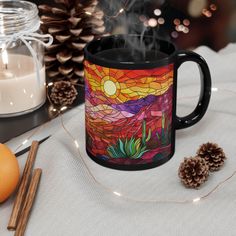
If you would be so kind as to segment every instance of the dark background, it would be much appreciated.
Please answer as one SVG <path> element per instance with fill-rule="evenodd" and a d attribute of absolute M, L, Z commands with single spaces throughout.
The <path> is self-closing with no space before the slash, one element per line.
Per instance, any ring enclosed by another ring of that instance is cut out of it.
<path fill-rule="evenodd" d="M 218 50 L 224 47 L 230 42 L 236 42 L 236 0 L 135 0 L 98 0 L 100 8 L 104 11 L 105 15 L 113 15 L 126 4 L 127 7 L 126 14 L 122 14 L 118 17 L 112 20 L 104 18 L 108 31 L 111 33 L 127 33 L 126 24 L 127 26 L 127 20 L 130 16 L 132 22 L 133 20 L 132 15 L 144 15 L 148 18 L 154 18 L 158 19 L 159 18 L 152 13 L 156 8 L 161 9 L 162 13 L 161 17 L 165 18 L 165 23 L 159 27 L 150 30 L 157 31 L 163 37 L 169 38 L 176 43 L 178 47 L 183 49 L 194 48 L 200 45 L 206 45 L 217 51 Z M 185 19 L 189 19 L 191 23 L 189 27 L 189 33 L 178 33 L 178 37 L 176 38 L 171 37 L 171 33 L 175 31 L 173 21 L 177 18 L 182 21 Z M 202 6 L 205 9 L 210 11 L 211 16 L 210 17 L 203 14 L 196 15 L 197 8 Z M 39 4 L 55 4 L 54 0 L 33 0 L 32 2 Z M 212 4 L 216 6 L 216 10 L 212 11 L 210 7 Z M 195 10 L 195 16 L 190 12 Z M 191 3 L 193 7 L 191 8 Z"/>

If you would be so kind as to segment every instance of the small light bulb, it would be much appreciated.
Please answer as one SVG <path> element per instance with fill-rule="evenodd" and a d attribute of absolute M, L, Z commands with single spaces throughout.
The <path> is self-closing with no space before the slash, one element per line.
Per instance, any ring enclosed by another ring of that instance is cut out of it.
<path fill-rule="evenodd" d="M 121 193 L 114 191 L 113 192 L 115 195 L 120 197 L 121 195 L 122 197 Z"/>
<path fill-rule="evenodd" d="M 198 198 L 193 199 L 193 203 L 199 202 L 201 198 L 200 197 L 196 197 Z"/>
<path fill-rule="evenodd" d="M 53 82 L 49 82 L 48 85 L 48 87 L 53 85 Z"/>
<path fill-rule="evenodd" d="M 75 145 L 77 149 L 79 148 L 79 144 L 78 144 L 77 140 L 74 140 Z"/>
<path fill-rule="evenodd" d="M 214 87 L 212 89 L 213 92 L 217 92 L 218 90 L 218 88 Z"/>
<path fill-rule="evenodd" d="M 85 13 L 88 15 L 92 15 L 92 13 L 87 11 Z"/>
<path fill-rule="evenodd" d="M 124 9 L 122 7 L 119 11 L 119 13 L 125 12 L 124 11 Z"/>
<path fill-rule="evenodd" d="M 22 144 L 23 145 L 25 145 L 28 141 L 28 139 L 27 139 L 23 141 Z"/>
<path fill-rule="evenodd" d="M 67 109 L 67 106 L 64 106 L 59 110 L 63 111 Z"/>

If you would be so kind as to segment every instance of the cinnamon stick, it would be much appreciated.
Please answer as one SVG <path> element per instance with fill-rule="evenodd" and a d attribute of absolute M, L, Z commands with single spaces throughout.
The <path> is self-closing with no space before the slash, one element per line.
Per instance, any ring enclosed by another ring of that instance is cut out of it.
<path fill-rule="evenodd" d="M 28 185 L 35 160 L 39 144 L 37 141 L 33 141 L 31 145 L 31 146 L 27 159 L 22 176 L 17 194 L 14 204 L 10 219 L 8 225 L 8 230 L 15 230 L 16 228 L 19 217 L 23 204 L 27 190 Z"/>
<path fill-rule="evenodd" d="M 39 184 L 40 179 L 41 177 L 42 169 L 35 169 L 33 173 L 32 179 L 31 179 L 30 183 L 26 197 L 22 211 L 21 215 L 20 216 L 19 222 L 16 229 L 15 236 L 23 236 L 26 229 L 27 224 L 30 214 L 35 198 Z"/>

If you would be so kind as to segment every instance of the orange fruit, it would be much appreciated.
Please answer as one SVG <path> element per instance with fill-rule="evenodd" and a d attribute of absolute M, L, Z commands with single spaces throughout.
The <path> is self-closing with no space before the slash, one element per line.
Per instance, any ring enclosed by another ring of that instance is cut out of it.
<path fill-rule="evenodd" d="M 18 162 L 15 156 L 11 151 L 6 145 L 0 143 L 0 203 L 4 201 L 13 193 L 16 188 L 19 181 L 20 175 L 19 167 Z"/>

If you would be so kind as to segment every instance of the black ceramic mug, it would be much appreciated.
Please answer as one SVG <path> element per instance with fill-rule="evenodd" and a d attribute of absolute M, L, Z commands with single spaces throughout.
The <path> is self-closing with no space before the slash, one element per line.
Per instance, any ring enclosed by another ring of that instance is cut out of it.
<path fill-rule="evenodd" d="M 209 69 L 204 59 L 199 55 L 193 52 L 187 51 L 177 51 L 173 44 L 165 40 L 157 39 L 153 42 L 153 38 L 147 36 L 142 38 L 136 35 L 123 36 L 121 35 L 103 37 L 98 40 L 94 40 L 87 45 L 85 49 L 85 89 L 86 123 L 86 149 L 89 156 L 95 161 L 101 165 L 117 169 L 128 170 L 137 170 L 155 167 L 164 163 L 173 156 L 175 148 L 175 130 L 192 126 L 200 120 L 204 115 L 207 109 L 209 103 L 211 92 L 211 78 Z M 177 71 L 181 64 L 187 61 L 192 61 L 197 63 L 201 72 L 201 90 L 198 104 L 192 113 L 184 117 L 178 117 L 176 113 Z M 131 47 L 132 42 L 138 42 L 142 40 L 141 46 L 145 46 L 143 51 L 137 47 Z"/>

